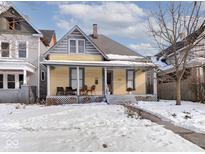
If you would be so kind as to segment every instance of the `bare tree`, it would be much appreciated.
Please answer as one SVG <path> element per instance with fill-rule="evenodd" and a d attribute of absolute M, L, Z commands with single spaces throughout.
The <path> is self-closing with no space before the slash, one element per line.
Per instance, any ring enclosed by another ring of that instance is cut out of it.
<path fill-rule="evenodd" d="M 152 35 L 160 50 L 165 51 L 164 49 L 168 47 L 169 52 L 173 54 L 173 59 L 171 62 L 175 73 L 176 87 L 176 105 L 181 105 L 181 92 L 180 88 L 181 84 L 181 80 L 185 72 L 187 65 L 187 63 L 191 50 L 197 46 L 201 41 L 204 37 L 203 32 L 205 28 L 205 22 L 201 15 L 201 2 L 186 3 L 184 2 L 167 2 L 166 5 L 158 2 L 158 9 L 156 12 L 152 12 L 148 20 L 149 25 L 149 29 Z M 180 45 L 184 46 L 179 50 Z"/>

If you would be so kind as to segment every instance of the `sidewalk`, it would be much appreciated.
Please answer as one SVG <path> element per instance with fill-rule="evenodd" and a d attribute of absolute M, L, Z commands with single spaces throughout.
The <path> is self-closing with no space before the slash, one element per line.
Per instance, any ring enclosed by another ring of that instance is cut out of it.
<path fill-rule="evenodd" d="M 197 145 L 204 149 L 205 149 L 205 134 L 197 133 L 187 129 L 182 128 L 172 124 L 169 122 L 164 121 L 160 118 L 155 115 L 152 114 L 148 112 L 133 106 L 124 104 L 123 106 L 134 112 L 137 112 L 142 118 L 150 120 L 160 125 L 161 125 L 165 126 L 163 127 L 170 130 L 184 138 Z"/>

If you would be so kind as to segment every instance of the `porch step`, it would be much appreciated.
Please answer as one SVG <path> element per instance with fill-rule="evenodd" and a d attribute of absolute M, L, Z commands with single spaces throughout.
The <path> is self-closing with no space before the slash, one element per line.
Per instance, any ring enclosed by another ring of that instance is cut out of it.
<path fill-rule="evenodd" d="M 106 95 L 107 103 L 110 104 L 117 104 L 132 103 L 137 103 L 137 101 L 135 97 L 135 95 Z"/>

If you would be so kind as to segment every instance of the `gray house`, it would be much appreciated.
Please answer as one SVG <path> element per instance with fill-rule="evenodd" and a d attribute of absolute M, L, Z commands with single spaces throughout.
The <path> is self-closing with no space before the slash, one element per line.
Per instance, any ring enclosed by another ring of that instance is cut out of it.
<path fill-rule="evenodd" d="M 40 64 L 41 55 L 49 49 L 55 42 L 55 34 L 52 30 L 52 36 L 48 35 L 51 31 L 47 31 L 47 33 L 43 33 L 46 31 L 36 29 L 31 23 L 12 6 L 6 6 L 3 11 L 0 12 L 0 103 L 5 102 L 3 103 L 21 102 L 28 103 L 32 103 L 36 101 L 36 99 L 41 97 L 40 85 L 41 81 L 46 83 L 45 77 L 46 73 Z"/>

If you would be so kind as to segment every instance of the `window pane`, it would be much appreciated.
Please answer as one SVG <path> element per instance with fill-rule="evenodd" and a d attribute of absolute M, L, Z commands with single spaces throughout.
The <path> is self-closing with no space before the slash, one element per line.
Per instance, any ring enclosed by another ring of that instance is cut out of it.
<path fill-rule="evenodd" d="M 23 84 L 23 74 L 19 74 L 19 85 L 20 89 Z"/>
<path fill-rule="evenodd" d="M 127 88 L 132 88 L 133 90 L 133 81 L 128 81 L 127 83 L 127 85 L 128 83 Z"/>
<path fill-rule="evenodd" d="M 16 75 L 8 74 L 8 81 L 15 81 L 15 76 Z"/>
<path fill-rule="evenodd" d="M 84 40 L 78 40 L 78 52 L 80 53 L 84 53 Z"/>
<path fill-rule="evenodd" d="M 3 74 L 0 74 L 0 81 L 3 81 Z"/>
<path fill-rule="evenodd" d="M 15 82 L 8 82 L 8 89 L 15 89 Z"/>
<path fill-rule="evenodd" d="M 75 69 L 71 69 L 71 78 L 73 79 L 77 79 L 77 70 Z"/>
<path fill-rule="evenodd" d="M 18 47 L 19 55 L 20 58 L 26 58 L 26 42 L 20 42 Z"/>
<path fill-rule="evenodd" d="M 77 89 L 77 80 L 71 80 L 71 85 L 72 89 Z"/>
<path fill-rule="evenodd" d="M 1 55 L 3 57 L 9 57 L 9 43 L 7 42 L 2 42 L 1 45 L 1 50 L 2 48 Z"/>
<path fill-rule="evenodd" d="M 76 53 L 76 41 L 74 40 L 70 40 L 70 52 L 72 53 Z"/>
<path fill-rule="evenodd" d="M 128 71 L 128 80 L 133 80 L 133 71 Z"/>
<path fill-rule="evenodd" d="M 79 79 L 83 79 L 83 69 L 79 69 Z"/>
<path fill-rule="evenodd" d="M 4 88 L 3 87 L 3 74 L 0 74 L 0 89 Z"/>
<path fill-rule="evenodd" d="M 41 80 L 44 81 L 45 79 L 45 72 L 43 70 L 41 73 Z"/>

